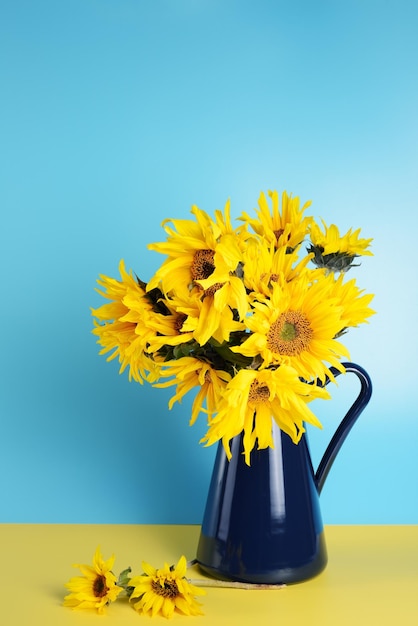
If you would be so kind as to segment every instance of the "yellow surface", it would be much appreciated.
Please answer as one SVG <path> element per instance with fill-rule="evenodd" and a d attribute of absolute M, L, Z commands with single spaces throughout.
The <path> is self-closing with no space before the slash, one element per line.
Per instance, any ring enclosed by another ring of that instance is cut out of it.
<path fill-rule="evenodd" d="M 212 624 L 216 626 L 236 625 L 333 626 L 383 625 L 418 626 L 418 526 L 327 526 L 326 532 L 329 560 L 326 570 L 315 579 L 273 591 L 237 590 L 207 588 L 207 595 L 202 598 L 205 616 L 201 617 L 175 616 L 169 621 L 161 617 L 151 618 L 138 615 L 125 600 L 111 605 L 103 617 L 86 611 L 76 612 L 61 606 L 66 590 L 62 585 L 78 572 L 71 563 L 90 563 L 96 547 L 100 545 L 105 559 L 114 553 L 116 557 L 114 570 L 116 574 L 130 565 L 135 573 L 141 573 L 141 561 L 145 560 L 157 567 L 174 562 L 183 554 L 189 559 L 194 558 L 199 532 L 198 526 L 122 525 L 0 525 L 0 624 L 6 626 L 68 626 L 149 624 Z M 203 577 L 192 569 L 190 576 Z"/>

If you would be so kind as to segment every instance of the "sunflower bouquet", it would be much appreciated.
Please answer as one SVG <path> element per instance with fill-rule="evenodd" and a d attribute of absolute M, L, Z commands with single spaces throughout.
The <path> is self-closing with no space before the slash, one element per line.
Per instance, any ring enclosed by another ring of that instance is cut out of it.
<path fill-rule="evenodd" d="M 98 292 L 109 301 L 93 311 L 95 333 L 102 348 L 100 354 L 108 354 L 108 360 L 119 358 L 121 372 L 128 370 L 129 378 L 140 383 L 146 381 L 159 388 L 174 386 L 176 390 L 169 403 L 170 408 L 192 390 L 196 390 L 189 423 L 194 423 L 201 412 L 207 416 L 207 432 L 201 442 L 210 445 L 221 440 L 230 459 L 230 440 L 242 432 L 245 460 L 249 465 L 251 449 L 272 447 L 272 420 L 297 443 L 305 430 L 305 423 L 322 426 L 309 406 L 313 399 L 330 397 L 324 385 L 327 380 L 335 381 L 332 369 L 344 372 L 343 360 L 351 358 L 340 338 L 347 330 L 365 322 L 374 312 L 369 306 L 373 296 L 360 289 L 354 279 L 346 280 L 346 273 L 360 256 L 372 254 L 369 249 L 372 240 L 360 238 L 360 229 L 341 235 L 336 225 L 318 224 L 314 218 L 305 214 L 311 202 L 300 205 L 299 199 L 282 192 L 281 203 L 277 190 L 261 194 L 253 216 L 243 212 L 233 227 L 228 200 L 223 211 L 216 210 L 213 218 L 196 206 L 191 207 L 192 219 L 166 219 L 162 225 L 166 233 L 166 241 L 147 245 L 149 249 L 165 255 L 163 262 L 147 283 L 125 268 L 124 261 L 119 262 L 120 280 L 100 275 Z"/>

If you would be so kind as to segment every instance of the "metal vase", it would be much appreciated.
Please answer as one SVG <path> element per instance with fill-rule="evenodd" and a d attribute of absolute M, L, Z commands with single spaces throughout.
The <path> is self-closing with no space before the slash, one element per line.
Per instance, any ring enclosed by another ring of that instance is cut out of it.
<path fill-rule="evenodd" d="M 319 496 L 334 459 L 355 422 L 370 400 L 372 389 L 370 377 L 364 369 L 352 363 L 344 363 L 347 372 L 355 374 L 360 380 L 361 388 L 358 396 L 337 429 L 322 458 L 317 470 L 313 468 L 306 435 L 296 444 L 274 424 L 273 428 L 274 448 L 251 451 L 251 467 L 245 464 L 241 435 L 231 441 L 232 460 L 228 461 L 221 442 L 218 447 L 197 550 L 197 561 L 203 571 L 219 579 L 265 584 L 294 583 L 308 579 L 320 573 L 327 565 L 327 553 L 319 501 Z M 334 375 L 339 376 L 339 371 L 333 369 Z"/>

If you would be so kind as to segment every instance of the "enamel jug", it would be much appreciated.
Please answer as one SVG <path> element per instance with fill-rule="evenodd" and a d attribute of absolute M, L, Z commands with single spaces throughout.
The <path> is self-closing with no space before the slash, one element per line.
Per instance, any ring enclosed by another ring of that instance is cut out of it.
<path fill-rule="evenodd" d="M 219 443 L 207 500 L 197 552 L 197 561 L 203 572 L 220 579 L 262 584 L 296 583 L 311 578 L 323 570 L 327 562 L 327 553 L 319 502 L 319 495 L 336 456 L 353 425 L 370 400 L 372 389 L 370 377 L 364 369 L 354 363 L 344 363 L 346 372 L 355 374 L 360 380 L 361 388 L 358 396 L 337 429 L 322 458 L 316 471 L 313 467 L 305 433 L 297 445 L 274 424 L 273 428 L 274 448 L 251 451 L 251 466 L 245 465 L 241 435 L 231 441 L 232 460 L 228 461 L 221 442 Z M 340 372 L 331 367 L 334 376 L 338 376 Z"/>

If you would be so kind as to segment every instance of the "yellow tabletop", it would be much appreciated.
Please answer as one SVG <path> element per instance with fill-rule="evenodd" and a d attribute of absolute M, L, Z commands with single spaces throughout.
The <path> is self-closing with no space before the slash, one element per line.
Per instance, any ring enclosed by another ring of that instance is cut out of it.
<path fill-rule="evenodd" d="M 153 618 L 138 615 L 125 600 L 111 604 L 104 617 L 85 611 L 74 611 L 61 605 L 66 591 L 63 584 L 80 572 L 72 567 L 72 563 L 90 563 L 96 547 L 100 545 L 104 558 L 108 558 L 114 553 L 116 557 L 114 570 L 116 574 L 130 565 L 134 574 L 140 574 L 142 559 L 160 568 L 164 562 L 175 563 L 183 553 L 188 560 L 194 557 L 199 534 L 199 526 L 137 525 L 16 525 L 2 524 L 0 528 L 0 624 L 7 626 L 59 626 L 116 625 L 149 623 L 162 624 L 212 624 L 216 626 L 249 625 L 320 626 L 345 626 L 372 625 L 418 626 L 418 526 L 327 526 L 326 533 L 329 561 L 325 571 L 312 580 L 276 590 L 207 589 L 206 595 L 202 597 L 204 617 L 188 617 L 176 615 L 169 621 L 160 616 Z M 187 576 L 204 578 L 200 572 L 192 568 Z"/>

